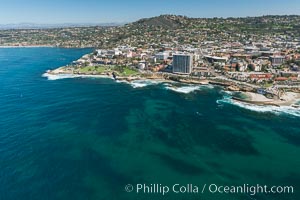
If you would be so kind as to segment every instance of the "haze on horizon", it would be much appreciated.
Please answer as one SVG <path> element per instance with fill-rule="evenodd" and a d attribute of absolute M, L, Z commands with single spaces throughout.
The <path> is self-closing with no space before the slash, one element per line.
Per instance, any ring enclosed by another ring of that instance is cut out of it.
<path fill-rule="evenodd" d="M 157 16 L 163 14 L 169 14 L 184 15 L 190 17 L 240 17 L 270 15 L 300 15 L 300 1 L 298 0 L 235 0 L 183 0 L 154 0 L 148 1 L 136 0 L 126 1 L 120 0 L 110 1 L 88 0 L 48 0 L 44 1 L 36 0 L 27 0 L 26 3 L 21 0 L 0 0 L 0 24 L 14 24 L 25 23 L 48 24 L 79 23 L 118 23 L 131 22 L 143 18 Z"/>

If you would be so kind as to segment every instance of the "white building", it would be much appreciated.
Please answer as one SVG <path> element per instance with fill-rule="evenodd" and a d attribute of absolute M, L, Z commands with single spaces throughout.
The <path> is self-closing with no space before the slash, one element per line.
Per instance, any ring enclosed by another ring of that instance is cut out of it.
<path fill-rule="evenodd" d="M 142 70 L 144 70 L 146 67 L 146 62 L 144 61 L 140 61 L 138 64 L 138 68 Z"/>
<path fill-rule="evenodd" d="M 261 65 L 255 65 L 255 69 L 253 69 L 257 72 L 260 72 L 262 69 Z"/>
<path fill-rule="evenodd" d="M 121 55 L 122 53 L 123 52 L 118 49 L 112 49 L 114 50 L 109 50 L 107 53 L 108 55 L 117 56 Z"/>
<path fill-rule="evenodd" d="M 155 55 L 156 59 L 159 60 L 165 60 L 169 57 L 169 53 L 167 52 L 160 52 L 156 54 Z"/>

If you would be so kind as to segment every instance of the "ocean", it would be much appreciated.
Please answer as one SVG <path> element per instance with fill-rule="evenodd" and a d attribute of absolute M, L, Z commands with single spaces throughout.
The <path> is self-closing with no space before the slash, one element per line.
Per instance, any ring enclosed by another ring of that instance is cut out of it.
<path fill-rule="evenodd" d="M 92 49 L 28 48 L 0 48 L 0 200 L 63 200 L 156 199 L 246 200 L 300 200 L 299 188 L 300 184 L 300 113 L 298 109 L 267 107 L 257 107 L 235 103 L 228 99 L 228 94 L 219 87 L 174 84 L 149 81 L 136 81 L 130 84 L 102 78 L 87 78 L 67 76 L 43 77 L 44 71 L 68 64 L 86 54 Z M 256 186 L 257 184 L 270 186 L 293 186 L 294 194 L 267 194 L 233 193 L 229 194 L 212 191 L 214 186 Z M 155 192 L 154 185 L 158 188 L 167 187 L 171 190 L 164 195 L 159 190 Z M 175 184 L 183 187 L 182 192 L 171 191 Z M 198 192 L 188 191 L 190 186 L 199 188 Z M 137 191 L 138 186 L 144 188 Z"/>

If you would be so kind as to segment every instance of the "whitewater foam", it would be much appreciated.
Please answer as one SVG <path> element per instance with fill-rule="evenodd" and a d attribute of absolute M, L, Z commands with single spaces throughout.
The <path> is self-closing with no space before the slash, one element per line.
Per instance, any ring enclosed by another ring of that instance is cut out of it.
<path fill-rule="evenodd" d="M 187 94 L 195 91 L 200 89 L 200 86 L 186 86 L 178 87 L 172 86 L 169 86 L 165 87 L 166 89 L 171 90 L 175 92 Z"/>
<path fill-rule="evenodd" d="M 108 78 L 112 79 L 111 77 L 100 75 L 82 75 L 66 74 L 59 74 L 55 75 L 53 74 L 45 73 L 41 76 L 44 77 L 45 77 L 49 80 L 58 80 L 63 79 L 80 78 Z"/>
<path fill-rule="evenodd" d="M 46 73 L 41 76 L 44 77 L 48 79 L 49 80 L 57 80 L 62 79 L 73 78 L 77 77 L 74 75 L 70 75 L 64 74 L 58 75 L 54 75 Z"/>
<path fill-rule="evenodd" d="M 254 112 L 265 113 L 272 113 L 276 115 L 280 115 L 284 114 L 300 117 L 300 109 L 289 106 L 280 106 L 280 107 L 269 105 L 263 105 L 263 106 L 245 103 L 243 102 L 236 101 L 228 97 L 224 97 L 223 99 L 217 101 L 218 104 L 229 104 L 234 105 L 240 107 L 244 109 L 250 110 Z"/>
<path fill-rule="evenodd" d="M 130 82 L 123 80 L 119 81 L 119 80 L 116 82 L 121 83 L 125 83 L 130 85 L 134 88 L 141 88 L 153 85 L 157 85 L 163 82 L 164 81 L 154 80 L 135 80 Z"/>
<path fill-rule="evenodd" d="M 171 84 L 163 84 L 165 85 L 165 89 L 171 90 L 178 93 L 182 93 L 186 94 L 194 92 L 205 88 L 212 89 L 215 87 L 211 85 L 189 85 L 179 86 L 175 86 Z"/>

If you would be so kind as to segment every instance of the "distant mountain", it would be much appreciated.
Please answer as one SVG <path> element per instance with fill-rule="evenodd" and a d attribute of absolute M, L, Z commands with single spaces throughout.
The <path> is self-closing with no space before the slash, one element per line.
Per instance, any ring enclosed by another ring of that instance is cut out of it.
<path fill-rule="evenodd" d="M 124 24 L 125 23 L 72 23 L 54 24 L 44 24 L 26 23 L 20 23 L 16 24 L 0 24 L 0 29 L 4 30 L 5 29 L 41 29 L 54 28 L 58 28 L 75 27 L 83 27 L 102 26 L 120 26 Z"/>

